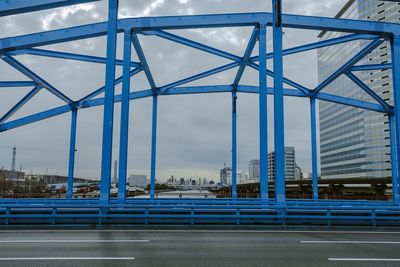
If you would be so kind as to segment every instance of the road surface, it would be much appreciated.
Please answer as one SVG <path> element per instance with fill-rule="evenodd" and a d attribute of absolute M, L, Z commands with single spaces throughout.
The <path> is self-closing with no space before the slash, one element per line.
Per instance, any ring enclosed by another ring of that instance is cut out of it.
<path fill-rule="evenodd" d="M 42 266 L 46 267 L 65 266 L 142 266 L 208 266 L 293 266 L 297 267 L 322 266 L 400 266 L 400 231 L 383 232 L 377 231 L 289 231 L 232 229 L 228 230 L 215 230 L 211 228 L 196 230 L 190 228 L 162 230 L 146 229 L 80 230 L 54 229 L 28 230 L 24 228 L 13 230 L 4 230 L 0 229 L 0 266 Z"/>

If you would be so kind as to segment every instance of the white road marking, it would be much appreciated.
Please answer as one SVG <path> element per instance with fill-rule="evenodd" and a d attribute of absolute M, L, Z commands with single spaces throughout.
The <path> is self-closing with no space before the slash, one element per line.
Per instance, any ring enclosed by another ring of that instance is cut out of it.
<path fill-rule="evenodd" d="M 317 231 L 309 230 L 298 230 L 300 231 L 292 230 L 288 231 L 282 230 L 189 230 L 191 229 L 183 230 L 156 230 L 152 229 L 146 230 L 125 230 L 119 229 L 107 230 L 103 229 L 91 230 L 63 230 L 57 229 L 51 230 L 24 230 L 0 230 L 0 233 L 55 233 L 59 232 L 64 233 L 84 232 L 88 233 L 93 232 L 93 233 L 100 232 L 117 232 L 126 233 L 133 232 L 131 233 L 140 232 L 145 232 L 152 233 L 150 232 L 181 233 L 179 232 L 186 233 L 313 233 L 336 234 L 400 234 L 400 231 L 343 231 L 315 230 Z"/>
<path fill-rule="evenodd" d="M 77 240 L 79 239 L 73 240 L 43 240 L 37 239 L 39 240 L 0 240 L 0 243 L 147 243 L 151 241 L 149 240 Z"/>
<path fill-rule="evenodd" d="M 47 260 L 52 261 L 71 260 L 133 260 L 136 258 L 132 257 L 27 257 L 25 258 L 0 258 L 0 261 L 49 261 Z"/>
<path fill-rule="evenodd" d="M 300 241 L 300 243 L 307 244 L 400 244 L 400 242 L 394 241 L 327 241 L 311 240 L 307 240 L 305 241 Z"/>
<path fill-rule="evenodd" d="M 400 261 L 400 259 L 392 259 L 368 258 L 328 258 L 329 261 L 364 261 L 383 262 L 396 262 Z"/>

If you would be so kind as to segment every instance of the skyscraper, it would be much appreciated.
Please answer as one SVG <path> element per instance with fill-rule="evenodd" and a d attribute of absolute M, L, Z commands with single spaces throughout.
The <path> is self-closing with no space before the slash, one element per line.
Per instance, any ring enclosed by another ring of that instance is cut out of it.
<path fill-rule="evenodd" d="M 388 116 L 384 114 L 321 101 L 319 106 L 320 132 L 321 178 L 353 178 L 357 177 L 374 178 L 387 177 L 391 176 Z M 371 0 L 349 0 L 336 16 L 338 18 L 344 18 L 379 21 L 398 22 L 400 18 L 400 8 L 399 3 Z M 346 62 L 370 41 L 356 41 L 324 48 L 318 49 L 318 59 L 319 81 L 321 82 Z M 391 70 L 382 70 L 361 72 L 354 74 L 390 104 L 392 104 Z M 327 87 L 324 92 L 366 101 L 375 102 L 348 78 L 343 75 Z M 362 60 L 358 64 L 381 64 L 390 62 L 391 53 L 389 43 L 385 42 Z M 323 40 L 346 35 L 342 33 L 323 32 L 318 36 Z"/>
<path fill-rule="evenodd" d="M 295 180 L 296 178 L 296 166 L 299 170 L 300 169 L 297 165 L 295 159 L 295 151 L 294 147 L 285 147 L 285 179 L 288 180 Z M 275 180 L 275 154 L 276 153 L 272 152 L 268 154 L 268 179 L 271 180 Z"/>
<path fill-rule="evenodd" d="M 249 161 L 249 179 L 252 180 L 259 180 L 260 178 L 260 160 L 256 159 Z"/>

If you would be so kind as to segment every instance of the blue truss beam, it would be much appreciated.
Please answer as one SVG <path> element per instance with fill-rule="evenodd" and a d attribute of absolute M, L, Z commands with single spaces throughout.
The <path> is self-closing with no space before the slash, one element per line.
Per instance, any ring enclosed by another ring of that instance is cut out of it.
<path fill-rule="evenodd" d="M 309 89 L 287 78 L 283 77 L 283 81 L 284 83 L 297 89 L 306 95 L 311 95 L 312 91 Z M 259 71 L 259 65 L 253 62 L 251 62 L 250 61 L 249 66 L 258 71 Z M 273 78 L 275 73 L 267 69 L 266 72 L 267 75 Z"/>
<path fill-rule="evenodd" d="M 24 105 L 39 92 L 42 88 L 41 86 L 35 86 L 35 88 L 34 88 L 27 94 L 4 115 L 0 119 L 0 124 L 4 122 L 8 119 L 14 114 Z"/>
<path fill-rule="evenodd" d="M 0 0 L 0 16 L 5 16 L 23 13 L 31 12 L 48 9 L 55 8 L 72 5 L 85 3 L 98 1 L 100 0 L 28 0 L 30 1 L 24 0 Z"/>
<path fill-rule="evenodd" d="M 157 87 L 150 69 L 144 53 L 142 48 L 138 37 L 136 33 L 133 33 L 132 36 L 132 42 L 136 51 L 136 52 L 141 64 L 143 67 L 146 77 L 150 85 L 154 92 L 156 91 Z"/>
<path fill-rule="evenodd" d="M 400 202 L 399 180 L 398 174 L 398 170 L 396 165 L 397 159 L 397 150 L 399 149 L 396 145 L 396 139 L 395 134 L 396 130 L 395 119 L 395 115 L 393 114 L 389 114 L 389 128 L 390 150 L 390 159 L 392 172 L 392 198 L 393 202 L 398 203 Z"/>
<path fill-rule="evenodd" d="M 115 86 L 115 68 L 117 48 L 117 34 L 118 0 L 109 0 L 108 17 L 107 55 L 105 82 L 105 95 L 104 100 L 103 123 L 102 155 L 101 168 L 100 197 L 100 201 L 103 203 L 108 203 L 110 198 L 111 173 L 112 159 L 113 137 L 114 102 Z"/>
<path fill-rule="evenodd" d="M 283 43 L 282 36 L 283 34 L 281 20 L 281 0 L 272 0 L 273 11 L 273 63 L 274 73 L 273 77 L 274 89 L 274 139 L 275 177 L 274 183 L 275 185 L 275 200 L 278 205 L 284 205 L 286 200 L 285 189 L 286 166 L 285 161 L 285 142 L 284 111 L 284 103 L 283 80 Z"/>
<path fill-rule="evenodd" d="M 150 199 L 154 201 L 155 195 L 156 173 L 156 163 L 157 135 L 157 122 L 158 100 L 158 96 L 157 94 L 153 94 L 152 99 L 153 100 L 152 107 L 152 126 L 151 147 L 151 151 L 150 182 Z"/>
<path fill-rule="evenodd" d="M 313 95 L 317 95 L 317 94 L 340 76 L 345 73 L 349 71 L 353 66 L 355 64 L 365 57 L 366 55 L 372 51 L 381 44 L 384 40 L 380 39 L 376 39 L 370 43 L 343 65 L 328 77 L 316 87 L 313 91 Z"/>
<path fill-rule="evenodd" d="M 151 18 L 132 18 L 119 20 L 118 28 L 118 32 L 133 28 L 138 31 L 174 29 L 181 29 L 215 27 L 227 27 L 254 26 L 261 22 L 272 25 L 272 13 L 243 13 L 241 14 L 223 14 L 207 15 L 185 16 L 174 16 Z M 15 50 L 65 42 L 94 37 L 103 36 L 107 34 L 107 22 L 98 23 L 57 30 L 37 33 L 0 39 L 0 53 L 10 50 Z M 374 33 L 380 35 L 389 35 L 395 32 L 400 32 L 400 26 L 394 23 L 390 23 L 366 21 L 359 21 L 343 19 L 336 19 L 320 17 L 313 17 L 297 15 L 282 15 L 282 19 L 283 27 L 319 30 L 340 31 L 355 33 L 365 33 L 369 34 Z"/>
<path fill-rule="evenodd" d="M 72 100 L 53 86 L 43 79 L 36 74 L 28 68 L 22 64 L 20 62 L 9 56 L 2 56 L 2 59 L 7 63 L 26 76 L 31 79 L 36 83 L 46 89 L 53 94 L 65 102 L 72 105 L 73 101 Z"/>
<path fill-rule="evenodd" d="M 74 172 L 75 168 L 75 163 L 76 143 L 77 121 L 77 112 L 78 112 L 76 108 L 72 108 L 71 113 L 71 122 L 70 135 L 69 154 L 69 158 L 68 179 L 68 184 L 66 198 L 68 199 L 72 199 L 73 197 Z"/>
<path fill-rule="evenodd" d="M 325 47 L 336 45 L 356 40 L 365 39 L 375 39 L 379 36 L 368 34 L 351 34 L 349 35 L 343 36 L 326 40 L 316 42 L 291 48 L 283 50 L 283 56 L 291 55 L 293 54 L 300 53 Z M 251 61 L 254 62 L 258 61 L 259 57 L 260 56 L 253 56 L 255 57 L 251 57 Z M 272 59 L 273 57 L 273 53 L 268 53 L 267 55 L 267 59 Z"/>
<path fill-rule="evenodd" d="M 392 164 L 392 168 L 396 168 L 397 175 L 400 175 L 400 125 L 400 74 L 399 76 L 400 68 L 400 35 L 395 34 L 391 40 L 391 46 L 392 68 L 392 72 L 393 82 L 392 89 L 393 87 L 394 111 L 394 117 L 392 123 L 392 129 L 390 129 L 395 131 L 392 132 L 390 137 L 395 137 L 395 139 L 391 139 L 391 145 L 395 147 L 395 150 L 392 146 L 391 152 L 396 152 L 396 157 L 393 157 L 390 159 L 395 160 Z M 399 177 L 397 177 L 397 181 L 395 180 L 392 182 L 396 183 L 393 190 L 398 193 L 399 187 Z M 398 197 L 397 201 L 400 201 L 400 197 Z"/>
<path fill-rule="evenodd" d="M 86 62 L 95 63 L 106 64 L 106 58 L 99 57 L 72 53 L 65 52 L 55 51 L 40 49 L 30 48 L 32 49 L 24 49 L 8 52 L 7 55 L 17 55 L 26 54 L 38 56 L 55 58 L 62 59 L 66 59 Z M 134 67 L 140 67 L 140 63 L 136 62 L 131 62 L 131 66 Z M 123 66 L 123 60 L 116 60 L 116 65 Z"/>
<path fill-rule="evenodd" d="M 226 64 L 222 66 L 203 72 L 192 76 L 187 78 L 182 79 L 178 81 L 162 86 L 159 90 L 161 94 L 163 94 L 170 89 L 184 84 L 198 80 L 218 73 L 237 67 L 239 64 L 238 62 L 234 62 L 232 63 Z"/>
<path fill-rule="evenodd" d="M 364 91 L 379 103 L 389 112 L 390 110 L 390 108 L 386 101 L 381 98 L 376 92 L 371 89 L 362 81 L 356 76 L 353 73 L 349 72 L 345 74 L 348 76 L 346 77 L 348 77 Z"/>
<path fill-rule="evenodd" d="M 314 200 L 318 200 L 319 196 L 318 183 L 318 165 L 317 144 L 317 137 L 316 116 L 316 102 L 315 98 L 311 97 L 310 100 L 310 113 L 311 135 L 311 145 L 312 167 L 312 186 L 313 198 Z"/>
<path fill-rule="evenodd" d="M 148 31 L 142 32 L 142 34 L 147 35 L 152 35 L 160 37 L 164 39 L 172 41 L 183 45 L 203 51 L 212 54 L 228 59 L 235 61 L 239 61 L 242 59 L 241 58 L 237 56 L 232 54 L 212 47 L 196 42 L 189 39 L 178 36 L 164 31 L 159 30 L 157 31 Z"/>
<path fill-rule="evenodd" d="M 78 106 L 82 106 L 84 102 L 88 101 L 88 100 L 92 99 L 105 91 L 105 86 L 103 86 L 83 97 L 79 100 L 77 101 L 78 105 Z M 131 70 L 130 75 L 131 77 L 141 72 L 144 69 L 141 67 L 139 68 L 138 68 Z M 114 80 L 114 85 L 117 85 L 123 82 L 123 75 Z"/>
<path fill-rule="evenodd" d="M 65 105 L 46 111 L 38 113 L 19 119 L 1 124 L 0 125 L 0 132 L 6 131 L 15 128 L 26 125 L 49 118 L 69 112 L 71 109 L 69 105 Z M 381 105 L 373 103 L 333 95 L 321 92 L 316 98 L 325 101 L 345 105 L 349 105 L 354 107 L 382 113 L 386 113 L 386 110 Z M 214 86 L 200 86 L 178 87 L 169 89 L 164 95 L 198 94 L 232 92 L 234 87 L 231 85 L 216 85 Z M 104 97 L 85 101 L 76 108 L 83 108 L 81 109 L 104 105 Z M 151 89 L 135 92 L 131 92 L 129 98 L 131 100 L 140 99 L 152 96 L 153 94 Z M 259 86 L 238 85 L 237 91 L 241 93 L 246 93 L 259 94 Z M 284 96 L 295 97 L 309 97 L 296 89 L 290 89 L 284 88 Z M 116 95 L 114 101 L 117 103 L 122 101 L 122 95 Z M 274 91 L 272 87 L 267 87 L 267 94 L 273 95 Z"/>
<path fill-rule="evenodd" d="M 377 70 L 390 69 L 392 68 L 392 64 L 390 63 L 386 63 L 388 64 L 379 64 L 361 65 L 352 66 L 351 71 L 368 71 Z"/>
<path fill-rule="evenodd" d="M 36 86 L 36 83 L 32 81 L 0 81 L 0 87 L 29 87 Z"/>
<path fill-rule="evenodd" d="M 256 28 L 254 28 L 249 40 L 249 42 L 244 53 L 244 55 L 242 59 L 241 57 L 239 68 L 235 77 L 233 84 L 233 85 L 235 89 L 238 85 L 241 79 L 249 60 L 252 53 L 257 42 L 258 34 L 258 29 Z"/>
<path fill-rule="evenodd" d="M 260 24 L 258 34 L 259 32 L 259 50 L 260 56 L 259 85 L 259 135 L 260 145 L 259 149 L 260 169 L 260 195 L 261 201 L 265 204 L 268 200 L 268 132 L 267 95 L 267 74 L 266 76 L 267 62 L 266 56 L 267 48 L 267 39 L 266 24 Z"/>
<path fill-rule="evenodd" d="M 131 32 L 127 30 L 124 34 L 124 56 L 123 79 L 121 101 L 121 108 L 120 131 L 120 142 L 119 157 L 119 161 L 118 194 L 118 198 L 120 202 L 124 202 L 126 195 L 127 166 L 128 149 L 129 125 L 129 119 L 130 99 L 129 99 L 131 83 L 130 82 L 131 79 L 130 68 L 132 40 Z"/>
<path fill-rule="evenodd" d="M 70 105 L 65 105 L 59 107 L 42 112 L 31 115 L 12 121 L 6 123 L 0 124 L 0 132 L 1 132 L 19 127 L 37 122 L 46 119 L 54 117 L 68 112 L 72 110 Z"/>

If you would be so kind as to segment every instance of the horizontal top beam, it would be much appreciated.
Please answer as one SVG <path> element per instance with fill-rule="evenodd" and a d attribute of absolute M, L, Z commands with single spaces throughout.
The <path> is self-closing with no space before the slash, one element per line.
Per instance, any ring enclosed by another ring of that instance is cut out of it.
<path fill-rule="evenodd" d="M 30 12 L 48 9 L 78 4 L 90 2 L 99 1 L 100 0 L 28 0 L 0 0 L 0 16 L 5 16 L 17 14 Z"/>
<path fill-rule="evenodd" d="M 272 25 L 272 13 L 239 13 L 237 14 L 221 14 L 181 16 L 147 17 L 122 19 L 118 21 L 118 32 L 131 29 L 138 31 L 182 29 L 220 27 L 229 27 L 252 26 L 262 23 L 268 25 Z M 371 33 L 381 35 L 400 34 L 400 25 L 393 23 L 366 21 L 343 19 L 318 17 L 298 15 L 283 15 L 282 22 L 284 27 L 292 28 L 316 30 L 334 31 L 358 33 Z M 0 53 L 7 51 L 53 44 L 107 35 L 107 22 L 92 24 L 31 34 L 0 39 Z"/>

